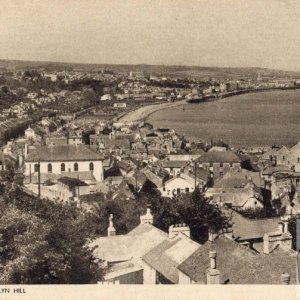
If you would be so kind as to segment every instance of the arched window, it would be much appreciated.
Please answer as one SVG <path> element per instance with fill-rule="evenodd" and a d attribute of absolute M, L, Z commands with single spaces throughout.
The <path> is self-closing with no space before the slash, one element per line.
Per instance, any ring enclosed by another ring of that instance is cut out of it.
<path fill-rule="evenodd" d="M 34 172 L 39 172 L 39 165 L 38 164 L 34 164 Z"/>
<path fill-rule="evenodd" d="M 78 171 L 78 163 L 74 163 L 74 171 Z"/>
<path fill-rule="evenodd" d="M 63 162 L 61 165 L 61 171 L 64 172 L 65 172 L 65 164 Z"/>
<path fill-rule="evenodd" d="M 89 170 L 92 171 L 94 170 L 94 164 L 91 162 L 89 165 Z"/>
<path fill-rule="evenodd" d="M 52 164 L 49 163 L 48 166 L 48 173 L 52 173 Z"/>

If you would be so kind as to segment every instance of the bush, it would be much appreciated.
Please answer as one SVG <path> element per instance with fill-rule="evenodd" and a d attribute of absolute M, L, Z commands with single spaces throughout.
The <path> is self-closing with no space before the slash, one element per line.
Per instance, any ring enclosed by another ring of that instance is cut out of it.
<path fill-rule="evenodd" d="M 51 283 L 60 284 L 66 284 L 95 283 L 102 279 L 102 273 L 92 254 L 93 250 L 86 247 L 89 238 L 93 236 L 93 225 L 89 219 L 80 210 L 73 206 L 53 202 L 49 200 L 40 199 L 26 194 L 18 188 L 7 187 L 0 201 L 0 232 L 2 239 L 2 246 L 0 240 L 1 260 L 2 266 L 0 280 L 0 284 L 15 284 L 19 283 L 36 284 L 47 284 Z"/>

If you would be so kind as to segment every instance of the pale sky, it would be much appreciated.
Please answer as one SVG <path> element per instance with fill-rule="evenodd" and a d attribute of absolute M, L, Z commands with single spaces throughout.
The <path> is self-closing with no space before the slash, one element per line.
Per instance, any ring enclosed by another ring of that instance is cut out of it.
<path fill-rule="evenodd" d="M 264 67 L 300 71 L 300 0 L 156 0 L 0 0 L 0 58 L 5 59 L 52 61 L 87 63 L 187 65 L 230 67 Z"/>

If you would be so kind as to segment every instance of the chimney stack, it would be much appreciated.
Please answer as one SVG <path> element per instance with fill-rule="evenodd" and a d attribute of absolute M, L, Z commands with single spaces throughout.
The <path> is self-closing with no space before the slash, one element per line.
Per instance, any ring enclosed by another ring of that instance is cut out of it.
<path fill-rule="evenodd" d="M 148 223 L 153 224 L 153 215 L 151 214 L 151 210 L 149 205 L 147 205 L 147 210 L 145 215 L 140 216 L 140 222 L 141 224 L 145 224 Z"/>
<path fill-rule="evenodd" d="M 283 216 L 281 217 L 282 225 L 282 233 L 288 233 L 288 224 L 290 217 L 291 216 L 289 216 L 285 215 L 287 216 Z"/>
<path fill-rule="evenodd" d="M 281 283 L 284 285 L 289 285 L 290 283 L 290 275 L 287 273 L 282 273 L 281 276 Z"/>
<path fill-rule="evenodd" d="M 169 227 L 169 238 L 171 239 L 178 235 L 179 233 L 183 233 L 184 234 L 188 237 L 190 238 L 190 227 L 183 223 L 182 224 L 178 224 L 172 225 Z"/>
<path fill-rule="evenodd" d="M 217 267 L 216 261 L 217 255 L 216 251 L 211 251 L 209 252 L 210 262 L 210 268 L 206 270 L 208 271 L 206 272 L 207 278 L 207 284 L 220 284 L 221 278 L 221 274 Z"/>
<path fill-rule="evenodd" d="M 116 229 L 114 228 L 113 221 L 113 214 L 110 214 L 109 219 L 109 228 L 108 226 L 107 232 L 108 236 L 115 236 L 116 234 Z"/>

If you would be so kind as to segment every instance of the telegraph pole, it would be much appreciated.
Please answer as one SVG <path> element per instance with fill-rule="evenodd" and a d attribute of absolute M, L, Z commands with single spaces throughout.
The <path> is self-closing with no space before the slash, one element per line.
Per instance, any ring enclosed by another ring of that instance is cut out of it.
<path fill-rule="evenodd" d="M 39 199 L 41 195 L 41 177 L 40 164 L 40 160 L 39 158 L 38 165 L 38 195 Z"/>
<path fill-rule="evenodd" d="M 136 175 L 135 178 L 135 188 L 137 196 L 138 196 L 138 180 L 137 182 L 138 177 L 139 165 L 139 161 L 137 161 Z"/>
<path fill-rule="evenodd" d="M 80 191 L 79 184 L 79 174 L 77 177 L 78 180 L 77 191 L 78 202 L 79 200 L 79 195 Z"/>
<path fill-rule="evenodd" d="M 31 164 L 29 164 L 29 169 L 30 175 L 29 173 L 30 179 L 30 185 L 32 181 L 31 168 Z"/>
<path fill-rule="evenodd" d="M 197 169 L 196 166 L 196 161 L 194 161 L 194 183 L 195 187 L 194 185 L 194 190 L 196 190 L 197 181 L 196 178 Z"/>

